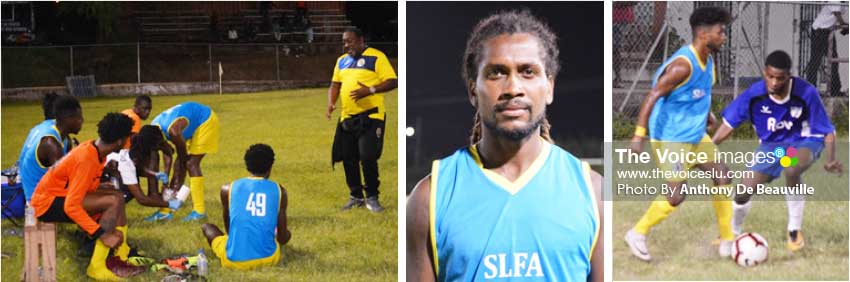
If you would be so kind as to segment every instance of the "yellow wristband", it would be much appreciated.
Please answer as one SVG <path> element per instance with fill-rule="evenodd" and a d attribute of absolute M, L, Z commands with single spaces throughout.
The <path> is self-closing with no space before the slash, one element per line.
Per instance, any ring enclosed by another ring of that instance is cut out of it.
<path fill-rule="evenodd" d="M 645 127 L 641 126 L 636 126 L 635 130 L 634 135 L 640 137 L 646 137 L 647 131 L 647 130 Z"/>

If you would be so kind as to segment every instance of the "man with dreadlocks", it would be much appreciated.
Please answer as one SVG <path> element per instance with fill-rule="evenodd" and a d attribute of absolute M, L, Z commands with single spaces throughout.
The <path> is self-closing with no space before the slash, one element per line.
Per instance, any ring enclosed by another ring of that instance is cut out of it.
<path fill-rule="evenodd" d="M 673 188 L 664 200 L 653 201 L 648 210 L 632 229 L 627 232 L 625 239 L 633 255 L 642 260 L 649 261 L 651 257 L 646 246 L 646 237 L 651 227 L 658 224 L 663 220 L 684 201 L 685 197 L 681 190 L 687 180 L 687 171 L 694 166 L 718 176 L 713 178 L 714 186 L 729 186 L 732 181 L 726 177 L 729 168 L 714 158 L 717 148 L 705 131 L 712 129 L 717 122 L 710 110 L 711 104 L 711 90 L 716 78 L 715 63 L 710 53 L 717 52 L 727 39 L 725 31 L 730 19 L 728 11 L 717 7 L 702 7 L 694 11 L 689 19 L 693 38 L 692 43 L 681 48 L 657 70 L 653 80 L 653 88 L 644 99 L 640 109 L 631 147 L 632 152 L 641 152 L 648 131 L 658 168 L 668 176 L 665 180 L 667 186 Z M 713 205 L 716 213 L 720 239 L 719 254 L 723 257 L 731 255 L 732 241 L 734 237 L 731 226 L 731 202 L 725 195 L 713 195 Z M 664 162 L 657 156 L 665 152 L 685 152 L 695 154 L 703 154 L 708 157 L 694 162 Z"/>
<path fill-rule="evenodd" d="M 448 157 L 434 162 L 431 174 L 419 182 L 408 199 L 407 210 L 407 281 L 473 281 L 497 278 L 528 281 L 602 281 L 603 263 L 603 249 L 599 240 L 602 233 L 601 176 L 591 170 L 588 165 L 551 142 L 545 109 L 553 100 L 555 77 L 559 70 L 557 38 L 547 25 L 527 10 L 497 13 L 477 23 L 467 43 L 463 64 L 463 78 L 467 84 L 469 99 L 476 112 L 471 144 Z"/>
<path fill-rule="evenodd" d="M 112 153 L 107 156 L 107 166 L 113 161 L 117 162 L 117 176 L 120 180 L 120 187 L 115 187 L 123 191 L 124 197 L 127 202 L 135 198 L 142 206 L 168 208 L 170 212 L 177 209 L 182 205 L 182 201 L 177 199 L 163 200 L 157 189 L 158 173 L 154 167 L 158 164 L 155 157 L 161 150 L 166 157 L 173 155 L 173 150 L 160 132 L 158 127 L 151 125 L 141 126 L 139 133 L 134 135 L 130 138 L 131 145 L 130 149 L 123 149 L 116 153 Z M 143 194 L 138 180 L 142 176 L 148 179 L 148 195 Z"/>

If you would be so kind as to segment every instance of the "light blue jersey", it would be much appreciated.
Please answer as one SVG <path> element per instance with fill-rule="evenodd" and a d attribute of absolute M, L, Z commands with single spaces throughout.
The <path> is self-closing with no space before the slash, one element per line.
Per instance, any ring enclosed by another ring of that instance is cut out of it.
<path fill-rule="evenodd" d="M 208 106 L 195 102 L 186 102 L 174 106 L 156 116 L 150 124 L 160 127 L 165 137 L 169 141 L 171 141 L 168 131 L 172 124 L 177 120 L 182 118 L 188 121 L 188 125 L 182 132 L 184 140 L 190 140 L 194 134 L 195 130 L 209 118 L 211 114 L 211 110 Z"/>
<path fill-rule="evenodd" d="M 233 182 L 230 189 L 229 206 L 230 218 L 228 239 L 226 245 L 227 258 L 232 261 L 244 261 L 269 257 L 275 253 L 278 247 L 276 240 L 276 231 L 280 205 L 281 191 L 277 183 L 264 178 L 252 177 L 246 177 Z"/>
<path fill-rule="evenodd" d="M 716 78 L 713 58 L 709 55 L 704 65 L 700 60 L 692 44 L 681 48 L 675 53 L 657 70 L 653 78 L 653 87 L 655 87 L 658 79 L 664 72 L 668 65 L 677 59 L 684 58 L 690 64 L 691 74 L 685 81 L 676 86 L 669 95 L 658 99 L 652 110 L 648 124 L 649 135 L 653 140 L 673 142 L 681 142 L 694 144 L 699 143 L 706 133 L 706 124 L 711 105 L 711 90 Z"/>
<path fill-rule="evenodd" d="M 459 150 L 449 157 L 434 162 L 431 177 L 430 236 L 435 256 L 434 266 L 440 281 L 586 281 L 591 269 L 590 262 L 592 252 L 598 238 L 599 220 L 595 197 L 590 182 L 590 167 L 561 148 L 544 141 L 542 153 L 519 178 L 512 182 L 492 171 L 484 169 L 474 147 Z"/>
<path fill-rule="evenodd" d="M 54 138 L 61 144 L 64 156 L 70 147 L 70 141 L 62 138 L 58 129 L 55 125 L 56 121 L 53 119 L 44 121 L 30 130 L 19 157 L 19 173 L 24 190 L 26 201 L 30 200 L 38 183 L 42 177 L 47 171 L 48 167 L 43 165 L 39 160 L 37 154 L 38 148 L 40 143 L 43 138 L 49 136 Z"/>

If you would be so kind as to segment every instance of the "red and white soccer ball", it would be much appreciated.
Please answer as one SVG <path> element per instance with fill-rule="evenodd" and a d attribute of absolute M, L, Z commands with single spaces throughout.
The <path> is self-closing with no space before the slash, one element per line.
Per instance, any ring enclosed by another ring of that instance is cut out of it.
<path fill-rule="evenodd" d="M 743 233 L 736 238 L 732 250 L 732 259 L 739 265 L 745 267 L 750 267 L 762 263 L 768 259 L 768 250 L 769 250 L 767 241 L 760 235 L 756 233 Z"/>

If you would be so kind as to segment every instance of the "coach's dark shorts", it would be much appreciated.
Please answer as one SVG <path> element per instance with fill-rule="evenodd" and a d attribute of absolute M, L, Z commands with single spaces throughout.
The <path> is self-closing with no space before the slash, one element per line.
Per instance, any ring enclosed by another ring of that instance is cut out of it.
<path fill-rule="evenodd" d="M 354 127 L 344 126 L 342 121 L 337 124 L 332 153 L 332 162 L 359 160 L 375 160 L 379 159 L 382 153 L 383 141 L 385 126 L 385 121 L 368 118 L 361 118 Z"/>
<path fill-rule="evenodd" d="M 49 208 L 45 213 L 38 217 L 38 220 L 44 222 L 65 222 L 69 223 L 73 222 L 67 215 L 64 210 L 65 197 L 55 197 Z"/>

